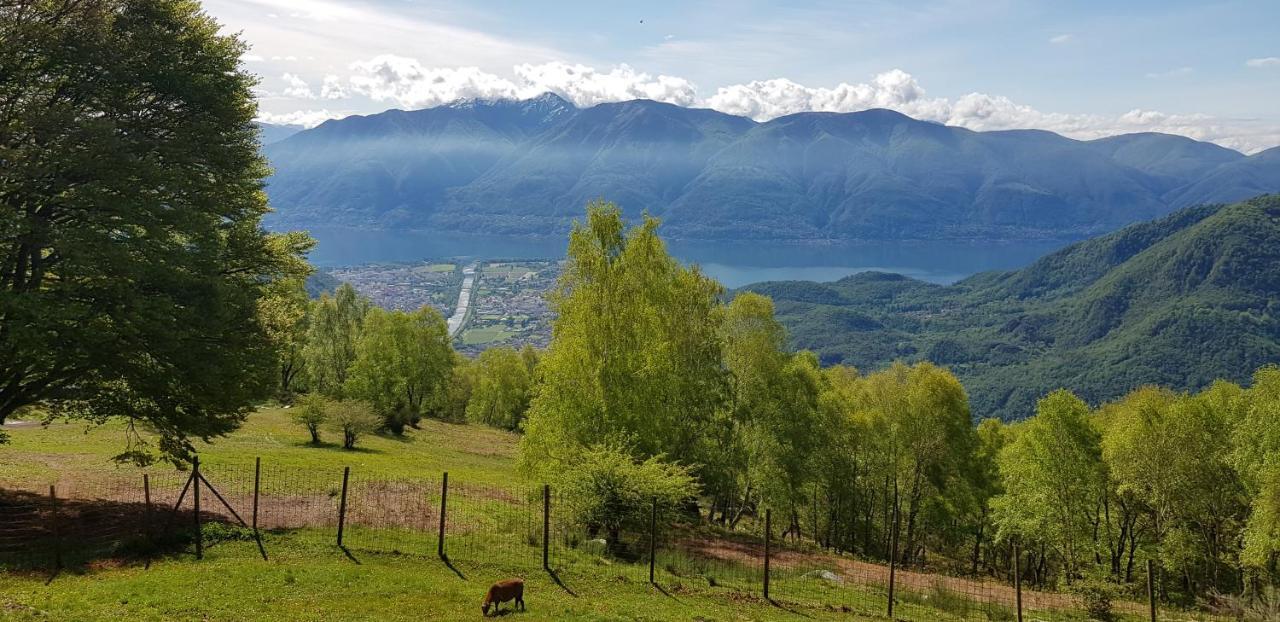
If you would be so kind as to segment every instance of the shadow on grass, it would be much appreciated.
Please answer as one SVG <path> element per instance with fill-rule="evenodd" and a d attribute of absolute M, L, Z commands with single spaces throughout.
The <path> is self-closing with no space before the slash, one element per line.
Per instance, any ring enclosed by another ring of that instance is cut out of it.
<path fill-rule="evenodd" d="M 187 556 L 194 552 L 194 515 L 191 509 L 142 502 L 98 499 L 58 499 L 55 504 L 47 496 L 25 491 L 0 490 L 0 572 L 49 576 L 49 583 L 62 574 L 82 574 L 96 569 L 132 566 L 150 567 L 153 561 Z M 255 540 L 264 559 L 267 554 L 258 535 L 218 509 L 208 507 L 201 512 L 203 543 L 206 550 L 225 542 Z"/>
<path fill-rule="evenodd" d="M 552 581 L 569 595 L 576 598 L 577 594 L 563 582 L 554 569 L 547 569 L 547 572 Z"/>
<path fill-rule="evenodd" d="M 295 441 L 292 445 L 299 448 L 322 449 L 339 449 L 341 448 L 340 444 L 326 441 L 314 442 L 308 440 L 304 441 Z"/>
<path fill-rule="evenodd" d="M 349 560 L 359 565 L 361 564 L 360 560 L 354 556 L 354 554 L 347 547 L 343 545 L 339 545 L 338 547 Z"/>
<path fill-rule="evenodd" d="M 776 608 L 799 617 L 810 619 L 814 619 L 812 616 L 798 609 L 794 604 L 769 598 L 764 601 Z"/>
<path fill-rule="evenodd" d="M 441 556 L 441 560 L 443 561 L 447 568 L 454 572 L 461 580 L 466 581 L 467 577 L 457 568 L 446 554 Z"/>

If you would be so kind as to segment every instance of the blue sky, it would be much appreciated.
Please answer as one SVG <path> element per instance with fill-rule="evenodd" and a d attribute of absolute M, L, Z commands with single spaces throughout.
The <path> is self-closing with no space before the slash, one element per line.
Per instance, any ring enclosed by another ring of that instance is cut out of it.
<path fill-rule="evenodd" d="M 522 96 L 550 89 L 582 105 L 641 96 L 761 118 L 805 110 L 850 110 L 887 106 L 915 116 L 978 129 L 1036 127 L 1084 138 L 1130 131 L 1164 131 L 1183 134 L 1251 152 L 1280 143 L 1280 2 L 1269 0 L 1218 2 L 1043 2 L 943 0 L 924 2 L 651 2 L 630 4 L 568 1 L 555 3 L 301 0 L 206 0 L 206 9 L 230 31 L 240 31 L 253 48 L 245 60 L 262 78 L 260 101 L 264 119 L 313 124 L 326 117 L 437 105 L 462 97 Z"/>

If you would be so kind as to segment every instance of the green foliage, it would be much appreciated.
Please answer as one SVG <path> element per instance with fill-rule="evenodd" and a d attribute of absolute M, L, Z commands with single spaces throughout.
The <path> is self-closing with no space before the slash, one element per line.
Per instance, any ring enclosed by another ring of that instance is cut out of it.
<path fill-rule="evenodd" d="M 268 235 L 259 224 L 268 207 L 261 185 L 269 172 L 258 148 L 253 75 L 239 66 L 246 46 L 200 10 L 198 3 L 174 0 L 101 0 L 93 2 L 31 2 L 0 9 L 0 168 L 0 422 L 22 406 L 38 403 L 61 414 L 98 422 L 124 416 L 158 431 L 160 453 L 175 460 L 188 457 L 191 437 L 208 439 L 234 430 L 256 402 L 270 394 L 277 354 L 257 307 L 273 280 L 305 275 L 303 255 L 312 244 L 305 234 Z M 149 448 L 135 444 L 121 457 L 143 461 L 153 458 Z"/>
<path fill-rule="evenodd" d="M 1278 194 L 1231 205 L 1192 208 L 1064 248 L 1017 272 L 979 274 L 945 288 L 894 275 L 860 273 L 835 283 L 771 283 L 748 286 L 748 290 L 772 296 L 794 347 L 814 350 L 825 364 L 840 362 L 867 370 L 882 369 L 896 360 L 931 360 L 949 365 L 969 390 L 975 413 L 1013 421 L 1031 415 L 1037 398 L 1065 387 L 1092 404 L 1115 399 L 1146 383 L 1195 392 L 1220 379 L 1244 383 L 1252 370 L 1280 359 L 1280 198 Z"/>
<path fill-rule="evenodd" d="M 383 419 L 385 427 L 396 434 L 402 434 L 406 425 L 416 425 L 424 415 L 427 408 L 447 386 L 454 358 L 445 320 L 434 308 L 424 307 L 413 313 L 372 309 L 365 317 L 354 347 L 355 357 L 345 379 L 344 393 L 352 398 L 367 401 Z"/>
<path fill-rule="evenodd" d="M 326 425 L 333 431 L 342 435 L 344 449 L 354 449 L 360 437 L 373 433 L 381 427 L 383 421 L 368 403 L 354 400 L 340 400 L 328 403 L 325 413 Z"/>
<path fill-rule="evenodd" d="M 509 430 L 516 430 L 520 428 L 531 397 L 532 381 L 530 368 L 522 354 L 511 348 L 498 347 L 488 349 L 481 353 L 474 363 L 475 384 L 465 410 L 466 420 Z"/>
<path fill-rule="evenodd" d="M 341 400 L 350 369 L 356 359 L 356 347 L 365 318 L 372 306 L 369 300 L 360 296 L 350 284 L 342 283 L 332 297 L 324 295 L 312 303 L 306 341 L 302 354 L 310 389 L 331 398 Z"/>
<path fill-rule="evenodd" d="M 1082 604 L 1089 619 L 1104 622 L 1108 622 L 1114 619 L 1113 602 L 1119 595 L 1118 587 L 1108 579 L 1105 574 L 1092 573 L 1087 576 L 1072 586 L 1072 590 L 1080 597 Z"/>
<path fill-rule="evenodd" d="M 594 202 L 588 209 L 586 225 L 576 224 L 570 236 L 567 262 L 556 289 L 550 295 L 550 304 L 557 315 L 550 346 L 539 364 L 540 386 L 530 408 L 520 457 L 527 471 L 548 474 L 571 462 L 582 448 L 600 442 L 629 447 L 640 458 L 664 453 L 677 460 L 695 463 L 705 431 L 725 397 L 726 383 L 720 364 L 717 313 L 720 286 L 697 270 L 684 267 L 668 255 L 656 232 L 657 222 L 650 218 L 626 232 L 619 208 L 611 204 Z"/>
<path fill-rule="evenodd" d="M 575 461 L 552 479 L 552 485 L 561 495 L 563 511 L 578 524 L 605 533 L 610 547 L 618 547 L 621 530 L 646 530 L 656 503 L 664 523 L 671 520 L 679 507 L 699 492 L 696 481 L 688 468 L 665 460 L 660 455 L 636 462 L 626 450 L 603 445 L 596 445 L 583 450 Z"/>
<path fill-rule="evenodd" d="M 329 405 L 327 400 L 319 394 L 306 394 L 295 406 L 295 411 L 292 416 L 293 421 L 307 430 L 312 444 L 321 444 L 320 431 L 327 421 Z"/>
<path fill-rule="evenodd" d="M 466 412 L 477 381 L 476 365 L 472 360 L 460 354 L 455 353 L 453 365 L 448 379 L 442 391 L 438 392 L 433 403 L 433 410 L 442 420 L 456 422 L 466 421 Z"/>
<path fill-rule="evenodd" d="M 1081 567 L 1093 558 L 1095 540 L 1093 528 L 1097 510 L 1106 491 L 1106 478 L 1101 452 L 1101 436 L 1090 420 L 1088 406 L 1068 391 L 1060 390 L 1040 400 L 1035 417 L 1018 426 L 1015 436 L 999 454 L 999 467 L 1006 492 L 992 501 L 995 520 L 1003 537 L 1019 537 L 1027 541 L 1042 542 L 1053 550 L 1068 584 L 1078 578 Z"/>
<path fill-rule="evenodd" d="M 301 375 L 304 367 L 303 350 L 308 330 L 309 297 L 304 286 L 305 278 L 296 277 L 287 279 L 279 279 L 268 286 L 264 296 L 258 301 L 258 313 L 268 337 L 277 353 L 277 388 L 282 399 L 289 399 L 296 387 L 296 381 Z"/>

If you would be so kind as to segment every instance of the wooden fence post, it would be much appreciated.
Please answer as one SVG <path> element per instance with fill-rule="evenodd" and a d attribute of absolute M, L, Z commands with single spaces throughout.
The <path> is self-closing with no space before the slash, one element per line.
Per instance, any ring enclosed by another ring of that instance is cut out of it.
<path fill-rule="evenodd" d="M 550 488 L 549 484 L 544 484 L 543 489 L 543 526 L 542 549 L 542 564 L 544 570 L 550 570 L 549 559 L 549 539 L 550 535 L 549 531 L 550 523 Z"/>
<path fill-rule="evenodd" d="M 144 507 L 144 515 L 143 534 L 148 546 L 153 546 L 153 531 L 152 504 L 150 491 L 149 478 L 149 474 L 144 473 L 143 477 Z"/>
<path fill-rule="evenodd" d="M 772 528 L 771 513 L 771 509 L 766 509 L 765 519 L 764 552 L 763 594 L 766 601 L 770 600 L 770 570 L 771 548 L 771 534 Z"/>
<path fill-rule="evenodd" d="M 438 543 L 438 556 L 442 559 L 446 559 L 445 550 L 446 518 L 447 506 L 448 484 L 448 472 L 444 472 L 442 478 L 442 483 L 440 503 Z"/>
<path fill-rule="evenodd" d="M 649 582 L 653 585 L 655 582 L 656 537 L 657 519 L 657 511 L 658 503 L 656 495 L 652 502 L 649 547 Z"/>
<path fill-rule="evenodd" d="M 345 516 L 347 505 L 348 486 L 350 466 L 344 467 L 340 502 L 337 531 L 337 544 L 340 549 L 343 545 L 343 539 L 345 524 Z"/>
<path fill-rule="evenodd" d="M 54 559 L 54 571 L 56 572 L 63 567 L 60 517 L 58 500 L 54 484 L 49 486 L 49 492 L 50 505 L 51 509 L 50 527 L 53 537 Z"/>
<path fill-rule="evenodd" d="M 1146 562 L 1147 576 L 1147 588 L 1149 600 L 1150 616 L 1150 622 L 1157 622 L 1157 608 L 1153 566 L 1153 561 L 1149 558 Z"/>
<path fill-rule="evenodd" d="M 889 556 L 889 572 L 888 593 L 887 616 L 893 618 L 895 595 L 896 571 L 896 562 L 899 544 L 899 532 L 900 516 L 898 490 L 895 483 L 893 515 L 893 530 L 891 536 L 891 548 Z"/>
<path fill-rule="evenodd" d="M 252 520 L 252 529 L 256 538 L 259 537 L 258 521 L 259 507 L 260 481 L 260 474 L 261 458 L 256 456 L 255 461 L 254 486 L 253 491 Z"/>
<path fill-rule="evenodd" d="M 1017 622 L 1023 622 L 1022 590 L 1021 583 L 1020 560 L 1020 548 L 1016 540 L 1013 544 L 1013 570 L 1015 587 L 1016 617 Z"/>
<path fill-rule="evenodd" d="M 200 502 L 200 483 L 201 477 L 199 467 L 199 457 L 193 458 L 193 471 L 192 478 L 194 511 L 193 518 L 195 533 L 195 547 L 197 560 L 202 559 L 203 555 L 203 549 L 201 519 L 200 515 L 201 511 Z"/>

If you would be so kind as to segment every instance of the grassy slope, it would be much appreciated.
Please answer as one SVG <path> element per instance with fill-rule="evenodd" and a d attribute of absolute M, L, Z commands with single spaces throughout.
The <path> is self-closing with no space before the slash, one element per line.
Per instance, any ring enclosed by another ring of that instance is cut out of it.
<path fill-rule="evenodd" d="M 642 573 L 604 570 L 591 558 L 570 558 L 561 579 L 578 597 L 552 584 L 547 576 L 521 559 L 502 563 L 458 562 L 465 580 L 434 558 L 355 552 L 356 564 L 325 544 L 333 534 L 305 532 L 267 537 L 271 561 L 261 561 L 250 543 L 226 542 L 210 547 L 203 562 L 186 555 L 157 561 L 148 568 L 130 565 L 63 574 L 47 585 L 45 576 L 0 575 L 0 620 L 379 620 L 476 619 L 478 603 L 489 580 L 519 574 L 529 579 L 529 611 L 521 620 L 754 620 L 825 619 L 836 614 L 824 607 L 810 606 L 791 611 L 730 590 L 665 575 L 666 596 L 644 583 Z M 199 448 L 204 464 L 244 464 L 257 455 L 268 463 L 334 473 L 347 464 L 369 476 L 435 477 L 444 469 L 466 482 L 512 484 L 517 436 L 488 428 L 428 421 L 401 440 L 370 436 L 356 452 L 306 445 L 306 433 L 289 421 L 289 411 L 271 406 L 252 415 L 240 431 Z M 77 423 L 7 428 L 13 443 L 0 449 L 0 487 L 36 488 L 53 482 L 113 477 L 134 468 L 113 466 L 108 459 L 124 447 L 124 428 L 116 423 L 92 428 Z M 434 539 L 404 549 L 432 550 Z"/>
<path fill-rule="evenodd" d="M 106 565 L 63 574 L 47 584 L 45 576 L 0 575 L 0 620 L 450 620 L 478 618 L 477 605 L 488 583 L 504 576 L 524 576 L 529 582 L 529 611 L 520 620 L 746 620 L 877 619 L 886 603 L 882 589 L 852 584 L 836 587 L 775 568 L 774 594 L 780 604 L 765 603 L 757 595 L 759 577 L 752 570 L 712 565 L 699 576 L 677 562 L 683 577 L 667 572 L 680 557 L 661 556 L 657 569 L 661 590 L 647 585 L 644 565 L 616 565 L 585 552 L 559 548 L 553 555 L 563 581 L 573 594 L 553 584 L 537 566 L 537 548 L 452 537 L 449 549 L 458 552 L 457 575 L 433 556 L 434 533 L 376 533 L 377 549 L 419 552 L 419 556 L 370 553 L 359 545 L 365 538 L 357 528 L 348 533 L 358 564 L 332 547 L 332 531 L 310 529 L 265 537 L 271 560 L 262 562 L 251 542 L 220 542 L 207 549 L 205 560 L 197 562 L 188 554 L 155 561 L 148 569 L 137 565 Z M 239 432 L 199 448 L 204 464 L 244 465 L 257 455 L 267 464 L 295 467 L 327 480 L 347 464 L 368 477 L 399 476 L 433 478 L 446 469 L 461 481 L 509 486 L 517 483 L 513 466 L 518 436 L 490 429 L 429 421 L 402 440 L 373 436 L 361 442 L 365 452 L 307 446 L 305 432 L 290 422 L 289 411 L 269 406 L 252 415 Z M 39 488 L 52 482 L 89 481 L 131 476 L 132 467 L 116 467 L 108 460 L 124 446 L 123 428 L 116 424 L 87 428 L 80 423 L 7 428 L 13 443 L 0 449 L 0 487 Z M 903 592 L 897 615 L 913 620 L 940 620 L 1012 618 L 1007 609 L 989 610 L 967 602 L 938 611 L 937 594 Z M 1054 613 L 1046 619 L 1070 619 Z"/>
<path fill-rule="evenodd" d="M 1095 402 L 1113 398 L 1143 384 L 1159 384 L 1195 391 L 1218 377 L 1244 382 L 1257 367 L 1280 360 L 1280 323 L 1275 302 L 1280 284 L 1280 194 L 1230 206 L 1194 208 L 1063 249 L 1018 272 L 979 275 L 944 288 L 893 275 L 862 274 L 831 284 L 783 282 L 749 286 L 773 297 L 796 346 L 816 350 L 826 363 L 842 361 L 870 371 L 897 359 L 926 359 L 952 367 L 969 390 L 975 415 L 1015 419 L 1030 415 L 1036 398 L 1064 386 Z"/>
<path fill-rule="evenodd" d="M 462 479 L 483 484 L 510 483 L 518 436 L 495 429 L 425 420 L 420 430 L 408 430 L 403 440 L 385 436 L 370 436 L 361 440 L 357 451 L 344 451 L 337 445 L 310 446 L 306 432 L 290 421 L 289 410 L 269 406 L 257 412 L 236 433 L 209 443 L 196 443 L 204 465 L 251 463 L 256 456 L 273 465 L 335 471 L 347 466 L 370 476 L 438 477 L 445 469 Z M 12 444 L 0 448 L 0 485 L 36 485 L 96 476 L 106 471 L 133 469 L 110 465 L 109 458 L 125 449 L 125 428 L 116 422 L 98 427 L 75 423 L 58 423 L 46 426 L 7 428 Z M 325 440 L 335 440 L 335 434 L 328 433 Z"/>
<path fill-rule="evenodd" d="M 837 619 L 837 614 L 822 608 L 788 609 L 716 588 L 683 588 L 665 595 L 642 582 L 570 570 L 561 579 L 577 596 L 553 584 L 547 574 L 499 565 L 472 564 L 462 567 L 466 580 L 432 558 L 356 553 L 358 564 L 331 549 L 275 537 L 266 543 L 273 559 L 263 562 L 249 543 L 224 543 L 209 549 L 203 562 L 184 557 L 156 562 L 149 568 L 132 566 L 73 575 L 64 573 L 46 586 L 45 577 L 5 577 L 0 584 L 0 620 L 127 620 L 134 621 L 375 620 L 399 621 L 480 619 L 479 604 L 489 581 L 522 573 L 527 581 L 527 612 L 515 617 L 520 620 L 777 620 Z M 838 619 L 871 619 L 840 614 Z"/>

